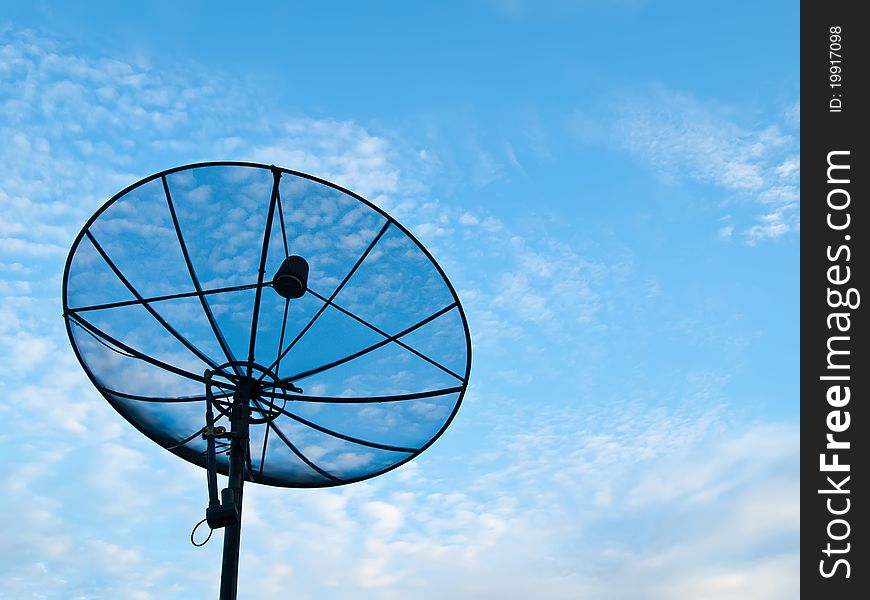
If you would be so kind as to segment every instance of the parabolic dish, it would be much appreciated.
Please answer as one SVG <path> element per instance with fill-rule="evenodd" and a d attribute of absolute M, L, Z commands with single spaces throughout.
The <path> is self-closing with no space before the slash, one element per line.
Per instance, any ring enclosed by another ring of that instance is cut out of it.
<path fill-rule="evenodd" d="M 320 487 L 344 484 L 375 476 L 406 462 L 427 448 L 450 424 L 465 393 L 471 365 L 470 337 L 466 319 L 455 290 L 428 251 L 399 223 L 362 197 L 328 182 L 301 173 L 260 164 L 227 162 L 189 165 L 153 175 L 122 191 L 94 213 L 72 246 L 63 279 L 63 306 L 69 337 L 80 362 L 99 391 L 123 417 L 158 444 L 190 462 L 206 467 L 206 441 L 202 438 L 207 390 L 215 397 L 217 424 L 230 428 L 227 416 L 234 389 L 243 381 L 254 384 L 255 394 L 250 400 L 250 451 L 245 473 L 247 481 L 286 487 Z M 271 286 L 273 277 L 288 256 L 301 256 L 309 265 L 307 290 L 300 298 L 286 299 Z M 217 471 L 226 475 L 229 460 L 218 444 Z"/>

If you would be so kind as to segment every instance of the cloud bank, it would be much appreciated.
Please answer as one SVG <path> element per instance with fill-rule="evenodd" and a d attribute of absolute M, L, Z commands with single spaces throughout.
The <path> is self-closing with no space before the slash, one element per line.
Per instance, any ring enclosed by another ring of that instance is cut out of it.
<path fill-rule="evenodd" d="M 68 348 L 58 296 L 65 253 L 82 223 L 104 200 L 139 177 L 176 164 L 215 157 L 260 160 L 312 172 L 358 191 L 392 212 L 430 247 L 455 282 L 468 310 L 478 352 L 473 384 L 458 420 L 442 441 L 413 463 L 384 478 L 341 489 L 299 492 L 250 486 L 246 492 L 241 597 L 358 598 L 793 598 L 797 592 L 797 429 L 790 423 L 741 422 L 730 416 L 723 380 L 717 374 L 675 380 L 677 402 L 662 402 L 666 390 L 597 385 L 592 399 L 575 391 L 589 373 L 576 364 L 605 362 L 589 332 L 607 333 L 620 306 L 644 295 L 650 283 L 633 272 L 630 261 L 578 250 L 561 240 L 525 237 L 500 219 L 427 194 L 438 161 L 353 121 L 293 115 L 257 103 L 226 76 L 196 68 L 170 73 L 143 62 L 80 55 L 30 32 L 6 31 L 0 39 L 0 135 L 11 142 L 0 146 L 1 203 L 5 217 L 0 229 L 0 358 L 4 362 L 1 446 L 13 470 L 1 485 L 0 512 L 15 517 L 0 551 L 0 575 L 8 598 L 181 598 L 215 596 L 220 544 L 191 549 L 186 536 L 205 508 L 204 474 L 139 437 L 93 390 Z M 660 92 L 650 107 L 626 107 L 618 124 L 624 146 L 667 175 L 685 176 L 754 197 L 772 215 L 749 240 L 775 236 L 798 227 L 789 190 L 798 175 L 789 160 L 793 139 L 776 128 L 745 129 L 711 114 L 691 98 Z M 668 158 L 678 151 L 684 156 L 678 165 Z"/>

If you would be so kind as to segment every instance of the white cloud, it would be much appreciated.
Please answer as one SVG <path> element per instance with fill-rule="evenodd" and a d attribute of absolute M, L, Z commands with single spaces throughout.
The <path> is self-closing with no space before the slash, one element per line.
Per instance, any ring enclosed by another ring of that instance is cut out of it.
<path fill-rule="evenodd" d="M 765 238 L 774 238 L 799 229 L 799 139 L 780 125 L 745 124 L 726 108 L 701 101 L 688 94 L 655 85 L 644 93 L 629 96 L 620 103 L 614 123 L 603 131 L 599 125 L 586 124 L 582 129 L 616 140 L 617 144 L 648 163 L 664 178 L 675 181 L 692 180 L 717 186 L 726 190 L 736 197 L 755 200 L 767 212 L 758 219 L 765 222 L 748 228 L 743 232 L 747 243 L 754 243 Z M 799 104 L 785 113 L 784 120 L 788 129 L 793 129 L 799 117 Z"/>
<path fill-rule="evenodd" d="M 5 182 L 0 197 L 5 219 L 0 232 L 0 342 L 0 357 L 9 368 L 0 376 L 6 393 L 0 407 L 6 426 L 0 440 L 10 462 L 23 464 L 2 497 L 4 514 L 16 516 L 21 528 L 5 547 L 16 551 L 1 560 L 6 592 L 22 598 L 49 596 L 183 597 L 215 579 L 175 565 L 147 539 L 151 527 L 182 526 L 171 553 L 189 552 L 185 539 L 203 505 L 202 472 L 161 451 L 126 424 L 93 389 L 69 349 L 60 312 L 60 277 L 69 244 L 92 211 L 112 194 L 149 172 L 156 149 L 161 161 L 153 170 L 198 159 L 226 158 L 226 151 L 242 159 L 277 163 L 331 177 L 357 191 L 378 197 L 396 190 L 398 171 L 389 161 L 389 143 L 350 121 L 280 118 L 280 127 L 261 117 L 236 85 L 205 74 L 159 71 L 147 65 L 74 55 L 53 42 L 27 32 L 3 31 L 0 43 L 4 75 L 0 80 L 0 101 L 5 115 L 0 134 L 11 143 L 0 146 L 0 174 Z M 210 561 L 190 556 L 177 564 L 209 564 L 198 572 L 216 573 L 220 563 L 212 550 Z"/>
<path fill-rule="evenodd" d="M 215 153 L 309 169 L 369 196 L 419 233 L 454 279 L 472 320 L 476 344 L 488 351 L 490 379 L 503 385 L 470 390 L 468 401 L 484 432 L 454 438 L 465 450 L 419 460 L 377 480 L 331 491 L 247 487 L 241 577 L 242 597 L 271 597 L 289 590 L 298 598 L 575 597 L 635 598 L 642 582 L 651 598 L 792 597 L 797 507 L 781 498 L 796 496 L 796 427 L 772 424 L 722 426 L 720 410 L 658 409 L 654 391 L 629 399 L 603 398 L 598 412 L 566 395 L 566 403 L 513 390 L 532 383 L 519 366 L 538 349 L 512 350 L 511 340 L 592 351 L 595 335 L 607 329 L 614 296 L 647 296 L 651 282 L 631 283 L 632 256 L 612 249 L 602 258 L 551 239 L 522 237 L 494 217 L 448 207 L 427 197 L 423 173 L 438 161 L 417 151 L 403 154 L 393 142 L 353 122 L 301 117 L 264 118 L 268 111 L 248 103 L 243 91 L 211 74 L 165 73 L 144 64 L 78 56 L 31 34 L 11 33 L 0 48 L 0 101 L 7 116 L 0 133 L 14 142 L 0 147 L 3 205 L 8 211 L 0 292 L 1 359 L 17 368 L 0 376 L 6 393 L 0 407 L 5 424 L 0 441 L 16 471 L 2 486 L 0 513 L 17 517 L 0 554 L 4 591 L 17 597 L 79 597 L 181 598 L 215 594 L 220 535 L 201 551 L 189 547 L 186 536 L 205 508 L 204 474 L 146 441 L 100 399 L 69 352 L 57 295 L 65 251 L 81 224 L 104 199 L 148 172 Z M 795 177 L 787 156 L 773 163 L 765 158 L 781 137 L 773 130 L 745 134 L 739 143 L 752 159 L 741 162 L 722 139 L 712 144 L 715 168 L 692 157 L 693 176 L 740 192 L 769 190 L 768 177 Z M 685 405 L 721 407 L 720 381 L 689 384 Z M 788 222 L 791 209 L 771 195 L 765 227 Z M 497 170 L 482 152 L 478 166 L 483 180 Z M 565 377 L 571 385 L 583 375 L 576 369 Z M 765 451 L 750 461 L 749 445 Z M 565 374 L 569 361 L 550 367 Z M 650 142 L 637 139 L 639 154 Z M 475 261 L 498 269 L 474 268 Z"/>
<path fill-rule="evenodd" d="M 297 492 L 289 505 L 283 492 L 259 488 L 254 491 L 259 514 L 270 515 L 269 522 L 247 528 L 254 545 L 268 539 L 267 531 L 282 530 L 280 545 L 286 554 L 276 560 L 276 571 L 301 598 L 314 598 L 325 593 L 338 598 L 431 598 L 524 597 L 541 591 L 553 598 L 591 597 L 673 599 L 688 597 L 717 598 L 790 598 L 797 568 L 798 504 L 798 437 L 796 425 L 719 426 L 719 412 L 651 410 L 619 405 L 608 423 L 604 410 L 582 416 L 568 410 L 538 411 L 534 420 L 519 420 L 511 430 L 495 432 L 484 441 L 501 455 L 485 463 L 451 470 L 452 481 L 438 480 L 436 492 L 420 481 L 403 481 L 390 477 L 357 487 L 325 492 Z M 252 596 L 277 587 L 277 576 L 260 581 L 249 577 L 242 588 Z"/>

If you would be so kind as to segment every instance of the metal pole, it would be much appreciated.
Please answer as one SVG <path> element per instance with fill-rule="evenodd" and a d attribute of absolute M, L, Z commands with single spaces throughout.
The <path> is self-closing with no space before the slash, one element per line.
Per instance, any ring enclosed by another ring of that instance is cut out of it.
<path fill-rule="evenodd" d="M 250 390 L 244 385 L 240 385 L 234 397 L 231 414 L 231 430 L 232 434 L 229 458 L 228 489 L 232 491 L 239 518 L 237 524 L 225 527 L 224 537 L 220 594 L 220 600 L 236 600 L 237 594 L 243 486 L 244 480 L 245 457 L 248 441 L 249 407 Z"/>

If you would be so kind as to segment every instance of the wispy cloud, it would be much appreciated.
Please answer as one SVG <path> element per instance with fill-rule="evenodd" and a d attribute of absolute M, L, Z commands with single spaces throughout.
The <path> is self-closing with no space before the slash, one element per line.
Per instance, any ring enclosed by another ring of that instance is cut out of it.
<path fill-rule="evenodd" d="M 416 461 L 379 480 L 334 490 L 296 491 L 250 486 L 246 492 L 241 596 L 271 597 L 292 591 L 297 598 L 434 598 L 439 597 L 792 598 L 797 526 L 796 494 L 797 430 L 791 424 L 727 422 L 722 375 L 689 375 L 672 390 L 619 382 L 586 402 L 576 390 L 586 378 L 581 365 L 601 349 L 601 338 L 626 327 L 631 311 L 659 293 L 655 280 L 636 272 L 626 247 L 598 249 L 519 232 L 496 215 L 452 205 L 428 194 L 430 179 L 440 167 L 436 151 L 415 149 L 352 121 L 289 115 L 251 102 L 250 95 L 214 73 L 161 71 L 144 63 L 80 56 L 31 33 L 3 33 L 0 99 L 8 117 L 0 126 L 0 174 L 3 178 L 0 275 L 0 360 L 16 368 L 3 371 L 0 442 L 16 472 L 1 485 L 0 512 L 17 518 L 0 553 L 0 576 L 14 597 L 75 597 L 184 598 L 215 593 L 220 548 L 217 539 L 201 550 L 190 548 L 186 536 L 205 506 L 203 471 L 159 450 L 127 425 L 94 390 L 69 351 L 57 297 L 65 253 L 80 225 L 108 196 L 151 171 L 202 158 L 254 159 L 313 172 L 363 193 L 398 217 L 432 250 L 459 289 L 471 319 L 481 372 L 488 383 L 469 390 L 467 413 L 447 434 L 455 445 L 440 454 L 437 446 Z M 625 108 L 620 127 L 640 122 L 639 134 L 622 138 L 626 147 L 672 177 L 682 175 L 758 199 L 770 191 L 771 224 L 792 227 L 793 211 L 770 182 L 790 185 L 797 167 L 788 160 L 791 138 L 778 130 L 746 130 L 689 98 L 678 98 L 701 125 L 694 127 L 670 110 L 665 91 L 657 109 Z M 711 165 L 689 148 L 684 171 L 653 143 L 656 137 L 677 148 L 683 129 L 696 138 L 719 135 L 707 146 Z M 533 363 L 536 377 L 557 382 L 542 393 L 527 372 Z M 660 400 L 669 393 L 679 399 L 668 407 Z"/>
<path fill-rule="evenodd" d="M 189 595 L 191 590 L 214 585 L 213 578 L 196 575 L 196 563 L 211 574 L 219 563 L 215 550 L 191 554 L 183 533 L 173 547 L 186 553 L 184 561 L 155 556 L 152 544 L 135 537 L 152 527 L 144 517 L 161 507 L 161 526 L 184 523 L 176 532 L 192 526 L 201 511 L 202 471 L 163 453 L 129 427 L 93 389 L 69 349 L 58 300 L 63 262 L 74 236 L 90 214 L 116 191 L 154 170 L 196 160 L 231 158 L 277 163 L 333 179 L 376 200 L 396 191 L 399 170 L 389 158 L 390 144 L 353 122 L 277 115 L 270 120 L 234 82 L 201 72 L 160 71 L 147 64 L 79 55 L 33 33 L 10 30 L 0 37 L 0 102 L 4 111 L 0 135 L 11 142 L 0 145 L 1 202 L 4 218 L 0 231 L 0 355 L 8 368 L 0 377 L 7 395 L 0 408 L 6 428 L 0 439 L 9 460 L 22 466 L 4 487 L 2 509 L 21 523 L 7 538 L 0 564 L 5 592 L 18 597 L 90 597 L 97 593 L 115 597 L 160 598 Z M 78 490 L 88 489 L 86 504 Z"/>
<path fill-rule="evenodd" d="M 718 411 L 668 411 L 620 405 L 582 416 L 573 410 L 521 410 L 526 418 L 507 430 L 501 428 L 481 441 L 496 452 L 451 471 L 452 482 L 418 465 L 409 478 L 377 481 L 350 489 L 302 496 L 294 509 L 269 490 L 256 491 L 256 540 L 266 540 L 266 531 L 278 525 L 289 536 L 274 542 L 277 556 L 294 548 L 299 557 L 284 562 L 279 576 L 296 584 L 302 597 L 316 597 L 323 582 L 333 582 L 336 597 L 439 597 L 474 598 L 482 594 L 525 598 L 542 592 L 552 598 L 596 597 L 619 598 L 790 598 L 796 589 L 773 581 L 790 581 L 796 565 L 795 543 L 798 533 L 796 426 L 757 425 L 745 431 L 717 424 Z M 276 580 L 248 581 L 248 590 L 261 593 L 278 585 Z"/>
<path fill-rule="evenodd" d="M 745 228 L 742 234 L 746 242 L 753 244 L 765 238 L 774 238 L 799 230 L 799 139 L 795 130 L 799 120 L 799 105 L 789 107 L 771 124 L 762 124 L 727 107 L 701 100 L 690 94 L 660 86 L 653 86 L 645 91 L 627 94 L 618 102 L 614 119 L 603 126 L 579 115 L 575 122 L 583 132 L 608 143 L 613 143 L 647 163 L 662 177 L 671 181 L 693 181 L 716 186 L 728 192 L 733 198 L 754 201 L 757 212 L 757 223 Z"/>

